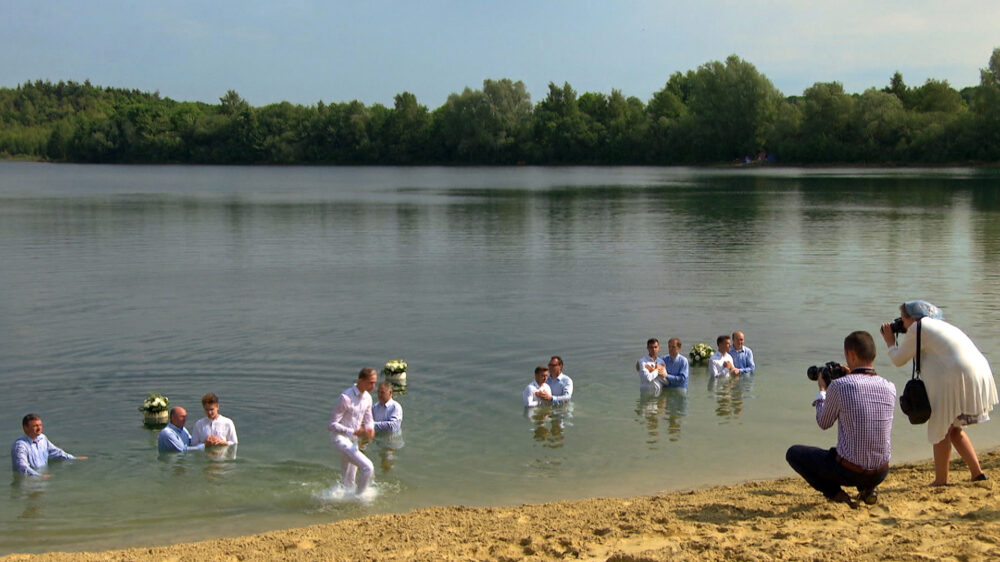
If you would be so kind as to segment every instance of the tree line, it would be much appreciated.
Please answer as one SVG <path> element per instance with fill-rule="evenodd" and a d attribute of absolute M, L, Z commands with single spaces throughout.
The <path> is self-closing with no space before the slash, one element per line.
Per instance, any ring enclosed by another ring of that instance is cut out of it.
<path fill-rule="evenodd" d="M 254 108 L 231 89 L 215 104 L 175 101 L 152 92 L 95 86 L 90 83 L 36 81 L 0 90 L 0 157 L 67 162 L 102 163 L 477 165 L 537 164 L 658 165 L 734 162 L 765 155 L 784 163 L 936 163 L 1000 161 L 1000 48 L 995 48 L 980 76 L 980 85 L 957 90 L 942 80 L 929 79 L 921 86 L 908 86 L 897 71 L 884 88 L 871 88 L 860 94 L 847 94 L 839 82 L 817 82 L 798 96 L 785 96 L 750 63 L 734 55 L 673 76 L 646 102 L 613 89 L 610 94 L 591 92 L 579 94 L 568 84 L 549 84 L 547 96 L 534 105 L 522 81 L 485 79 L 481 88 L 452 93 L 440 107 L 431 111 L 407 91 L 395 96 L 393 107 L 356 101 L 305 106 L 282 102 Z"/>

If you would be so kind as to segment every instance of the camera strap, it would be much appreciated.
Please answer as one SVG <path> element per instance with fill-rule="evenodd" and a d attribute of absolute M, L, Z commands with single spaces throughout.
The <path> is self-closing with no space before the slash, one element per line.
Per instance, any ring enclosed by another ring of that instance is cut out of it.
<path fill-rule="evenodd" d="M 916 353 L 913 362 L 913 371 L 911 375 L 911 379 L 918 379 L 921 371 L 920 364 L 921 333 L 921 324 L 920 320 L 917 320 L 916 325 Z"/>

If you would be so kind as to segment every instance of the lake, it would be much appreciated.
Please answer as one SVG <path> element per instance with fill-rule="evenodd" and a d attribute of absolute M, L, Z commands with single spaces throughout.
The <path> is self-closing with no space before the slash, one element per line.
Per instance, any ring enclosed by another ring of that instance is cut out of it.
<path fill-rule="evenodd" d="M 833 446 L 837 433 L 817 428 L 811 403 L 817 387 L 804 376 L 808 366 L 842 359 L 843 336 L 895 318 L 901 301 L 922 297 L 942 307 L 947 319 L 969 333 L 995 366 L 1000 353 L 1000 171 L 990 169 L 594 168 L 419 168 L 90 166 L 0 162 L 0 420 L 6 445 L 21 435 L 20 420 L 26 412 L 39 412 L 52 442 L 89 460 L 50 464 L 50 480 L 11 478 L 10 492 L 0 495 L 0 553 L 105 549 L 238 535 L 434 505 L 505 505 L 599 496 L 623 496 L 790 475 L 783 453 L 793 443 Z M 378 496 L 370 504 L 337 500 L 330 490 L 339 480 L 340 457 L 331 449 L 326 424 L 335 400 L 365 366 L 379 367 L 394 357 L 409 362 L 409 385 L 397 398 L 404 408 L 402 448 L 376 441 L 366 451 L 375 463 Z M 734 330 L 743 330 L 759 364 L 754 376 L 710 381 L 705 368 L 693 368 L 689 389 L 641 398 L 634 366 L 649 337 L 681 337 L 684 351 Z M 213 391 L 240 434 L 236 458 L 215 459 L 198 452 L 162 461 L 137 409 L 148 392 L 160 392 L 189 411 L 188 428 L 201 416 L 199 397 Z M 552 354 L 561 355 L 576 388 L 571 409 L 523 411 L 520 392 Z M 898 411 L 893 432 L 894 463 L 931 457 L 924 428 L 910 426 Z M 1000 446 L 1000 421 L 968 432 L 979 450 Z M 880 342 L 876 368 L 901 388 L 911 369 L 892 367 Z"/>

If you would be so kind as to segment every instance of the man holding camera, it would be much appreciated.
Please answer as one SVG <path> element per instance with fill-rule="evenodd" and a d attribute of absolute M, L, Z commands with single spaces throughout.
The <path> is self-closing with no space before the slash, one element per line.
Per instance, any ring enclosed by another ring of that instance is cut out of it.
<path fill-rule="evenodd" d="M 849 372 L 838 377 L 836 372 L 816 377 L 820 391 L 813 404 L 816 408 L 816 420 L 821 429 L 827 429 L 838 421 L 837 447 L 829 450 L 795 444 L 787 450 L 786 459 L 790 466 L 812 486 L 831 501 L 846 503 L 852 508 L 856 507 L 854 501 L 840 486 L 854 486 L 859 492 L 858 500 L 871 505 L 878 501 L 875 489 L 886 477 L 891 453 L 890 436 L 896 397 L 895 385 L 876 374 L 872 366 L 876 355 L 875 343 L 871 335 L 864 331 L 855 331 L 844 339 L 844 352 Z"/>

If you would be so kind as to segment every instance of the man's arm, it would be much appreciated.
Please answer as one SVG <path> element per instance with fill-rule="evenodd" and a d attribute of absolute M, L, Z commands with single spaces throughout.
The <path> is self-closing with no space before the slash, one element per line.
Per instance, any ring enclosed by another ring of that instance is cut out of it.
<path fill-rule="evenodd" d="M 740 368 L 740 374 L 747 373 L 749 374 L 754 372 L 755 368 L 755 363 L 752 350 L 748 348 L 744 354 L 745 360 L 746 365 Z"/>
<path fill-rule="evenodd" d="M 11 450 L 12 464 L 14 471 L 24 475 L 37 476 L 42 476 L 40 473 L 31 468 L 26 444 L 23 441 L 19 440 L 14 443 Z"/>
<path fill-rule="evenodd" d="M 351 438 L 354 434 L 354 430 L 340 423 L 349 409 L 348 399 L 346 395 L 341 394 L 331 416 L 328 426 L 329 430 Z"/>
<path fill-rule="evenodd" d="M 826 388 L 821 376 L 819 382 L 820 391 L 814 403 L 816 407 L 816 419 L 820 428 L 825 430 L 831 427 L 837 420 L 842 405 L 841 395 L 839 391 L 839 386 L 831 384 L 831 387 Z"/>
<path fill-rule="evenodd" d="M 675 363 L 680 366 L 676 374 L 671 374 L 668 372 L 665 377 L 670 386 L 686 386 L 687 384 L 689 373 L 689 365 L 685 357 L 679 355 Z"/>

